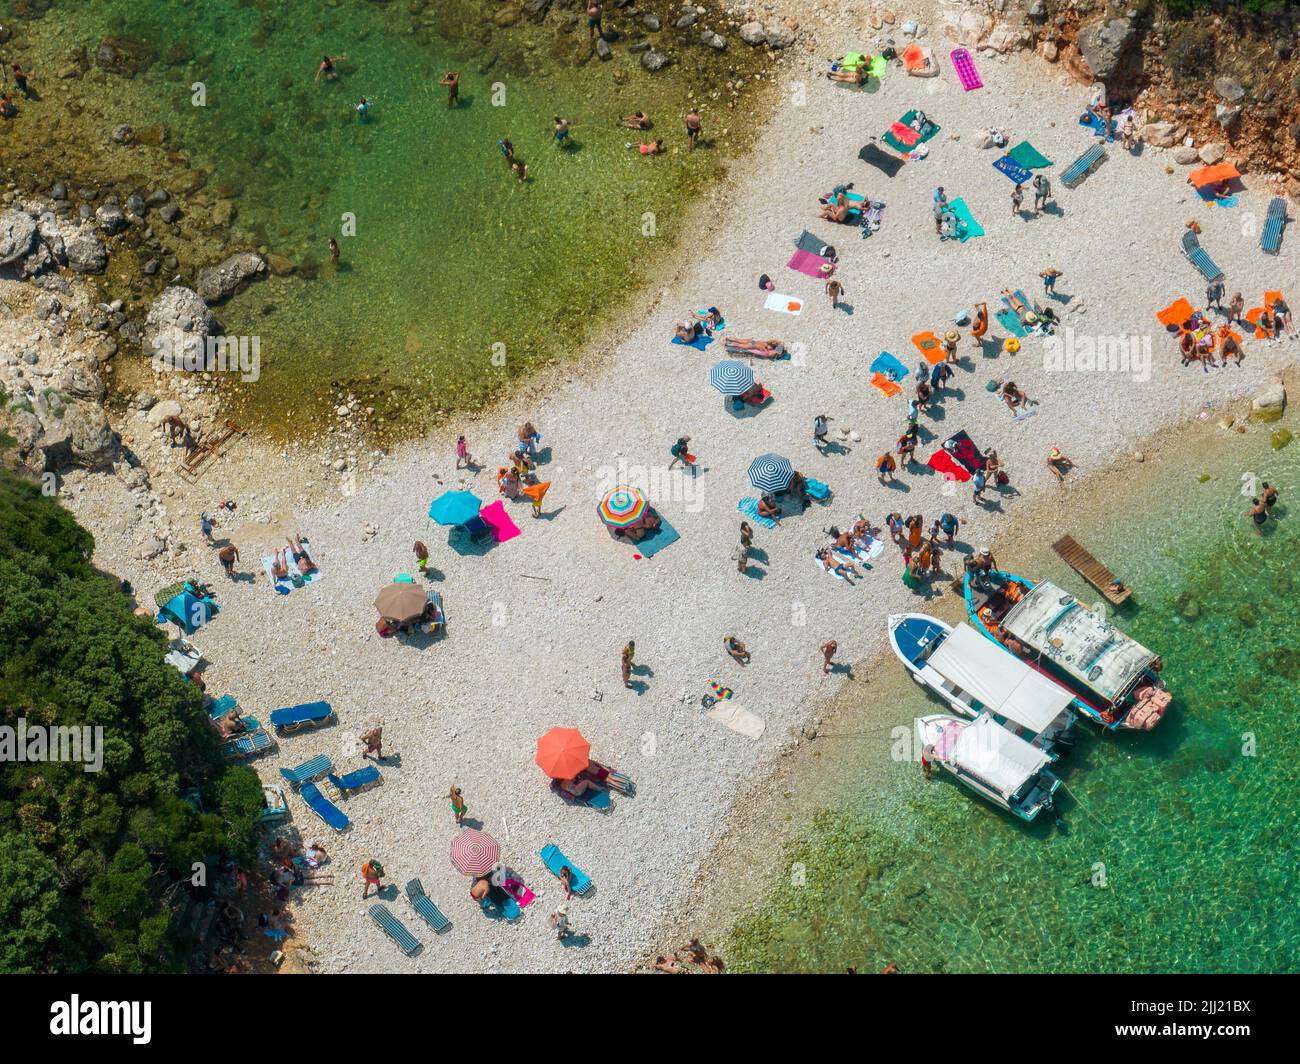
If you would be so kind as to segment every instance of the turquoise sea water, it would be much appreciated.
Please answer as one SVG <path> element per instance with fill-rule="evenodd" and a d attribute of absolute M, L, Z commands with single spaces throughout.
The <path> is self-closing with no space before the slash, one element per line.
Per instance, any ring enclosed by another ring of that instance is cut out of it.
<path fill-rule="evenodd" d="M 1076 535 L 1136 589 L 1136 606 L 1119 613 L 1120 626 L 1165 657 L 1164 676 L 1177 699 L 1154 733 L 1106 735 L 1081 726 L 1079 747 L 1062 759 L 1064 830 L 1047 823 L 1027 826 L 970 795 L 946 778 L 925 783 L 917 766 L 888 759 L 888 729 L 941 707 L 901 677 L 862 708 L 861 789 L 839 808 L 822 812 L 788 857 L 793 873 L 772 894 L 761 914 L 741 921 L 727 942 L 728 960 L 740 970 L 878 971 L 892 959 L 905 972 L 1065 971 L 1078 972 L 1268 972 L 1300 970 L 1300 908 L 1296 904 L 1300 649 L 1300 500 L 1300 448 L 1270 451 L 1266 434 L 1258 434 L 1134 500 L 1124 525 L 1076 528 Z M 1249 475 L 1281 485 L 1291 504 L 1260 540 L 1243 517 Z M 998 558 L 1007 567 L 1057 582 L 1091 600 L 1090 588 L 1045 549 L 1036 557 Z"/>
<path fill-rule="evenodd" d="M 113 116 L 140 129 L 160 122 L 210 176 L 202 195 L 235 201 L 237 243 L 267 247 L 299 264 L 299 277 L 266 280 L 218 311 L 228 334 L 260 335 L 264 377 L 242 397 L 255 413 L 303 415 L 334 380 L 414 422 L 441 408 L 478 402 L 547 361 L 570 354 L 639 285 L 660 252 L 682 237 L 689 194 L 719 174 L 728 142 L 724 112 L 709 120 L 713 145 L 688 157 L 680 131 L 689 96 L 704 83 L 689 54 L 662 76 L 649 76 L 622 42 L 611 62 L 582 61 L 591 48 L 585 29 L 564 34 L 558 9 L 540 26 L 494 27 L 483 18 L 503 7 L 474 0 L 375 3 L 370 0 L 175 0 L 169 4 L 124 0 L 61 0 L 28 32 L 48 46 L 50 67 L 80 44 L 94 57 L 99 41 L 121 35 L 150 44 L 154 63 L 133 80 L 88 73 L 85 88 L 111 97 Z M 640 109 L 651 113 L 670 153 L 651 159 L 625 147 L 636 135 L 618 125 L 618 116 Z M 512 176 L 497 143 L 504 135 L 531 169 L 527 184 Z M 450 111 L 438 80 L 445 69 L 461 70 L 461 105 Z M 322 55 L 345 56 L 337 82 L 312 80 Z M 565 149 L 553 140 L 553 115 L 570 118 L 573 138 Z M 719 80 L 726 64 L 753 63 L 747 52 L 710 61 Z M 352 108 L 363 95 L 373 104 L 368 121 L 359 122 Z M 329 264 L 327 241 L 333 235 L 343 248 L 340 265 Z M 204 107 L 192 104 L 198 82 L 206 95 Z"/>

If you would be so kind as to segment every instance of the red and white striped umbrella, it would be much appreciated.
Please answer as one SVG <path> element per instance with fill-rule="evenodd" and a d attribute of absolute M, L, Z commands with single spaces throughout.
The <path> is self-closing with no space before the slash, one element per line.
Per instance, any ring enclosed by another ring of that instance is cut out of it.
<path fill-rule="evenodd" d="M 451 860 L 454 867 L 464 874 L 471 876 L 482 876 L 490 872 L 500 859 L 500 847 L 496 840 L 482 831 L 467 829 L 454 839 L 451 848 Z"/>

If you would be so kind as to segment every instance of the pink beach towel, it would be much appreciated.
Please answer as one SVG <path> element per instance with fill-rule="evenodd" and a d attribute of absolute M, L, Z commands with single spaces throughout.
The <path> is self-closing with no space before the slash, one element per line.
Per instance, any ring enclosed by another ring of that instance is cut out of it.
<path fill-rule="evenodd" d="M 964 91 L 970 91 L 981 88 L 983 84 L 975 68 L 972 57 L 966 48 L 957 48 L 950 53 L 950 57 Z"/>
<path fill-rule="evenodd" d="M 511 877 L 507 877 L 504 882 L 504 888 L 517 902 L 521 909 L 525 907 L 533 901 L 535 897 L 534 892 L 521 882 Z"/>
<path fill-rule="evenodd" d="M 490 527 L 497 542 L 502 543 L 521 535 L 520 530 L 505 510 L 504 504 L 500 499 L 480 510 L 479 516 Z"/>
<path fill-rule="evenodd" d="M 798 249 L 787 264 L 788 267 L 811 277 L 822 279 L 830 276 L 834 271 L 834 265 L 824 258 L 813 253 Z M 829 270 L 824 270 L 822 266 L 830 266 Z"/>

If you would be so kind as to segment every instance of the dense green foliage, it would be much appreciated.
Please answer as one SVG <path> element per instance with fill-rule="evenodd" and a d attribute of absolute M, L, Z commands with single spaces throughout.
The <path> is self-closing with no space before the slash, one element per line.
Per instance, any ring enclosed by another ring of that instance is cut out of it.
<path fill-rule="evenodd" d="M 89 565 L 93 539 L 62 507 L 30 485 L 0 471 L 0 724 L 91 726 L 103 728 L 103 770 L 88 773 L 80 762 L 0 762 L 0 972 L 102 971 L 131 972 L 171 969 L 177 962 L 166 933 L 171 913 L 162 896 L 165 888 L 191 873 L 192 862 L 208 862 L 224 848 L 243 860 L 251 857 L 262 792 L 253 771 L 223 764 L 198 691 L 163 661 L 165 637 L 150 621 L 132 616 L 133 604 L 116 583 Z M 202 813 L 177 795 L 183 781 L 200 788 L 208 813 Z"/>
<path fill-rule="evenodd" d="M 1244 12 L 1254 14 L 1264 14 L 1280 12 L 1287 8 L 1300 6 L 1300 0 L 1223 0 L 1164 0 L 1164 6 L 1173 14 L 1189 14 L 1207 10 L 1225 12 Z"/>

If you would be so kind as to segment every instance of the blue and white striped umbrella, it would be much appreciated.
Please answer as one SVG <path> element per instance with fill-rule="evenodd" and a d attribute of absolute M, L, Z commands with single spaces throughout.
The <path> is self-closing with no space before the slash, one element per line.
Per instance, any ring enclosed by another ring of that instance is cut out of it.
<path fill-rule="evenodd" d="M 711 368 L 709 377 L 712 387 L 725 396 L 738 396 L 743 394 L 753 386 L 755 378 L 752 370 L 746 363 L 733 359 L 726 359 L 719 362 Z"/>
<path fill-rule="evenodd" d="M 751 484 L 760 492 L 773 493 L 784 491 L 795 472 L 789 460 L 778 455 L 769 453 L 754 459 L 749 468 L 748 475 Z"/>

